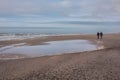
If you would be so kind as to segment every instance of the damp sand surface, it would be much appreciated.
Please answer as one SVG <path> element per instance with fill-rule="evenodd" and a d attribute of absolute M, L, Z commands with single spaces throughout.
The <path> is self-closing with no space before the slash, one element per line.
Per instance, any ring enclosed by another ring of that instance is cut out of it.
<path fill-rule="evenodd" d="M 31 46 L 23 44 L 25 43 L 11 45 L 4 47 L 0 48 L 1 55 L 2 54 L 10 54 L 8 55 L 12 54 L 10 55 L 14 54 L 18 54 L 22 53 L 22 55 L 25 55 L 31 57 L 37 57 L 49 55 L 55 55 L 65 53 L 63 54 L 67 53 L 65 54 L 69 53 L 78 52 L 90 51 L 97 50 L 97 45 L 94 45 L 89 42 L 90 41 L 84 40 L 64 40 L 60 41 L 55 41 L 45 42 L 45 44 L 43 45 L 37 45 Z"/>
<path fill-rule="evenodd" d="M 24 41 L 25 42 L 30 45 L 35 45 L 35 44 L 47 41 L 52 41 L 69 40 L 84 39 L 88 40 L 93 41 L 93 44 L 103 45 L 107 48 L 93 51 L 81 52 L 75 52 L 68 54 L 55 55 L 39 57 L 32 58 L 28 58 L 12 60 L 0 60 L 0 80 L 120 80 L 120 38 L 120 34 L 105 34 L 103 39 L 101 40 L 97 40 L 95 35 L 83 35 L 61 36 L 51 37 L 44 39 L 37 39 L 29 41 Z M 4 41 L 2 44 L 4 43 L 9 44 L 13 43 L 12 41 L 6 42 Z M 24 42 L 22 41 L 16 41 L 15 43 Z M 40 42 L 35 42 L 38 41 Z"/>

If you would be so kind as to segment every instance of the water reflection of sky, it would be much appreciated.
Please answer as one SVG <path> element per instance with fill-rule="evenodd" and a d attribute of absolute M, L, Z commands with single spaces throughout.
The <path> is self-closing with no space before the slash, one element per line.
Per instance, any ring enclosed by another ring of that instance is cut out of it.
<path fill-rule="evenodd" d="M 62 53 L 67 53 L 76 52 L 80 52 L 87 51 L 96 50 L 97 46 L 95 45 L 90 44 L 89 41 L 85 40 L 67 40 L 63 41 L 56 41 L 46 42 L 50 44 L 46 45 L 42 45 L 28 46 L 24 45 L 26 46 L 21 46 L 13 47 L 8 49 L 4 49 L 6 50 L 1 52 L 1 53 L 14 54 L 23 54 L 34 57 L 41 56 L 50 55 L 54 55 Z"/>

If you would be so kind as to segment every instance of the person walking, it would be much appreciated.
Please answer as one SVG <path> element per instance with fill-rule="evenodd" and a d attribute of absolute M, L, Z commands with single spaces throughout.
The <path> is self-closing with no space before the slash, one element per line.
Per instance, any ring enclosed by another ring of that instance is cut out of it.
<path fill-rule="evenodd" d="M 100 39 L 104 38 L 103 37 L 103 32 L 100 32 Z"/>
<path fill-rule="evenodd" d="M 98 33 L 97 31 L 97 39 L 101 38 L 99 37 L 100 35 L 99 31 Z"/>

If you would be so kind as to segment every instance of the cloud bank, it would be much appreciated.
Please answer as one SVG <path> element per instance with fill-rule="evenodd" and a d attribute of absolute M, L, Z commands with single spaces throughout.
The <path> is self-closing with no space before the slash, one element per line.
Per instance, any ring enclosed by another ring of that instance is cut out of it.
<path fill-rule="evenodd" d="M 77 16 L 75 17 L 80 16 L 78 17 L 83 16 L 91 16 L 95 15 L 96 16 L 104 15 L 108 16 L 106 15 L 120 16 L 119 13 L 120 15 L 120 0 L 50 0 L 52 1 L 48 0 L 0 0 L 0 15 L 27 15 L 34 14 L 32 15 L 38 14 L 36 15 L 40 14 L 38 15 L 52 16 L 56 14 L 57 16 L 57 14 L 62 16 L 73 16 L 71 17 Z"/>
<path fill-rule="evenodd" d="M 40 21 L 44 19 L 45 20 L 51 20 L 51 17 L 54 20 L 59 20 L 57 19 L 63 20 L 61 19 L 68 20 L 102 20 L 112 20 L 119 21 L 120 19 L 120 0 L 0 0 L 0 24 L 2 24 L 6 22 L 10 23 L 11 22 L 21 22 L 21 23 L 26 21 L 30 21 L 30 22 L 35 20 L 36 21 Z"/>

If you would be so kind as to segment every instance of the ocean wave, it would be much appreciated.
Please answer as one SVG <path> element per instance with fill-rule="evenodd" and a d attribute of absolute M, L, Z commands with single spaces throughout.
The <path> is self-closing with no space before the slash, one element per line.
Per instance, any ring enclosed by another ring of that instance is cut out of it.
<path fill-rule="evenodd" d="M 35 38 L 49 36 L 47 35 L 42 35 L 38 34 L 40 35 L 32 34 L 0 34 L 0 41 L 11 40 L 19 40 L 30 39 Z"/>
<path fill-rule="evenodd" d="M 7 34 L 3 33 L 1 34 L 0 35 L 0 41 L 14 40 L 20 40 L 29 39 L 40 38 L 52 36 L 60 36 L 73 35 L 80 35 L 80 34 Z M 84 34 L 81 34 L 81 36 L 82 35 Z"/>

